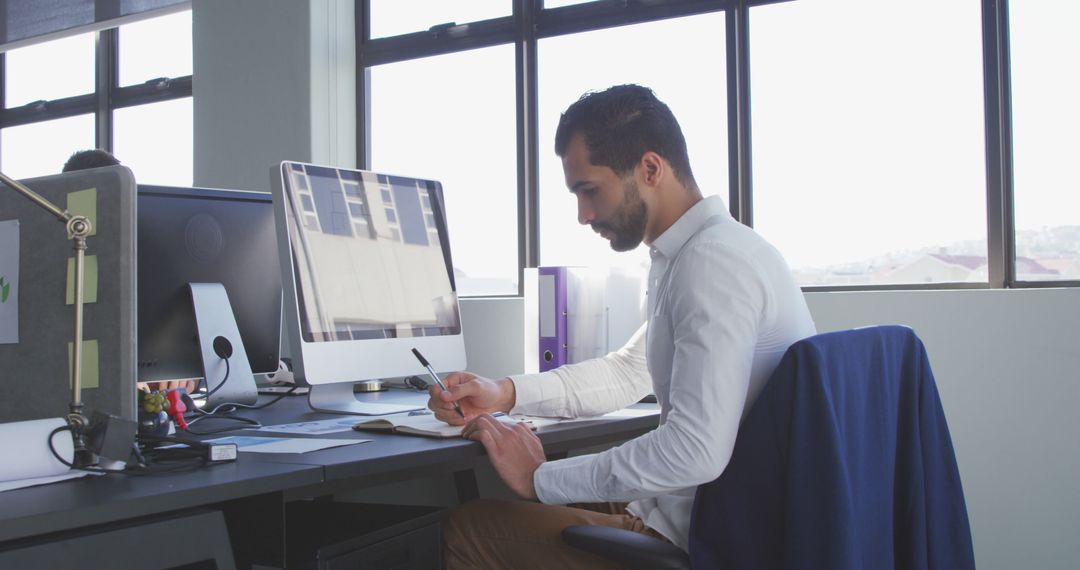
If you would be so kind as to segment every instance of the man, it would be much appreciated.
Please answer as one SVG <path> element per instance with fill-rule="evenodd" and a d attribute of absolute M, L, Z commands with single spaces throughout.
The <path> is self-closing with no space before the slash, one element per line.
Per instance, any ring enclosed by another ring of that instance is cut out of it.
<path fill-rule="evenodd" d="M 62 172 L 68 172 L 117 165 L 121 162 L 108 151 L 101 149 L 89 149 L 73 152 L 62 167 Z"/>
<path fill-rule="evenodd" d="M 733 220 L 719 197 L 703 198 L 691 171 L 684 138 L 672 112 L 645 87 L 624 85 L 585 95 L 562 114 L 554 148 L 562 160 L 567 186 L 577 199 L 579 223 L 588 224 L 620 252 L 644 243 L 650 247 L 647 334 L 640 330 L 624 349 L 605 357 L 541 374 L 491 380 L 462 372 L 447 376 L 447 392 L 432 388 L 429 405 L 444 422 L 466 425 L 463 436 L 483 443 L 498 474 L 521 497 L 540 501 L 474 501 L 453 511 L 445 527 L 447 568 L 598 568 L 604 562 L 561 543 L 560 531 L 571 524 L 597 524 L 619 527 L 663 538 L 687 549 L 691 508 L 696 486 L 719 477 L 730 457 L 739 423 L 789 345 L 816 332 L 803 297 L 781 255 L 752 230 Z M 603 453 L 547 462 L 538 438 L 525 426 L 509 427 L 490 417 L 494 411 L 571 417 L 612 411 L 635 401 L 651 386 L 662 411 L 658 429 Z M 466 418 L 455 415 L 453 403 L 458 402 Z"/>

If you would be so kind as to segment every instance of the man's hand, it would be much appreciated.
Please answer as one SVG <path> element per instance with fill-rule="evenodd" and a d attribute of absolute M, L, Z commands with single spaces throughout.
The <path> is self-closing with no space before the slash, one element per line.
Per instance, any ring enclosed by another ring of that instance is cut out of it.
<path fill-rule="evenodd" d="M 482 414 L 467 424 L 463 431 L 462 436 L 468 439 L 481 442 L 487 451 L 490 461 L 505 484 L 522 497 L 526 499 L 537 499 L 533 479 L 534 473 L 546 460 L 542 445 L 538 437 L 523 423 L 518 423 L 511 427 L 497 420 L 489 414 Z"/>
<path fill-rule="evenodd" d="M 442 380 L 448 389 L 444 391 L 437 385 L 430 385 L 428 407 L 434 412 L 437 419 L 452 425 L 462 425 L 483 413 L 508 412 L 513 408 L 515 401 L 515 392 L 513 382 L 508 378 L 497 380 L 487 379 L 468 372 L 452 372 Z M 465 417 L 458 415 L 453 406 L 454 402 L 458 403 Z"/>

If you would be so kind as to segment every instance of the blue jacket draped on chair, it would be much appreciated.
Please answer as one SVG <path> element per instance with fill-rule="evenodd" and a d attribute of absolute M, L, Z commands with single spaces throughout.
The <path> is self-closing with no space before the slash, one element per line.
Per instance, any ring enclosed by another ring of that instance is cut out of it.
<path fill-rule="evenodd" d="M 956 569 L 975 567 L 968 518 L 950 435 L 923 344 L 909 327 L 879 326 L 817 335 L 791 346 L 743 424 L 729 466 L 717 480 L 699 487 L 691 523 L 690 554 L 693 568 Z"/>

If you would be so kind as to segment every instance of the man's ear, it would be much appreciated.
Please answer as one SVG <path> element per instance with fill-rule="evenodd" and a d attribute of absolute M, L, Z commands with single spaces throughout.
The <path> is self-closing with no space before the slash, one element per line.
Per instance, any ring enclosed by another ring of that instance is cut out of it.
<path fill-rule="evenodd" d="M 664 174 L 666 166 L 661 156 L 651 150 L 643 154 L 639 162 L 639 166 L 644 184 L 652 186 L 658 185 Z"/>

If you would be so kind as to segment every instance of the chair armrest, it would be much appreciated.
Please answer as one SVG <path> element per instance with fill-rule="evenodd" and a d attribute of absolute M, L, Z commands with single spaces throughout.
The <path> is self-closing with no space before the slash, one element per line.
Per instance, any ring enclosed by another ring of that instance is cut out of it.
<path fill-rule="evenodd" d="M 573 525 L 562 530 L 562 537 L 564 542 L 576 548 L 595 554 L 629 568 L 637 569 L 674 570 L 690 570 L 690 560 L 688 554 L 679 547 L 633 531 L 596 525 Z"/>

